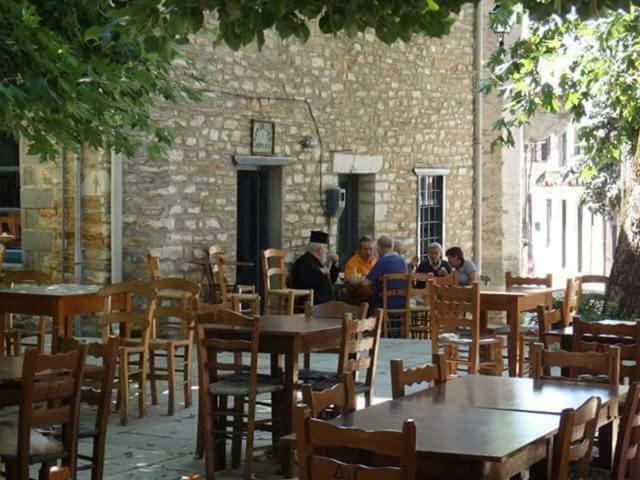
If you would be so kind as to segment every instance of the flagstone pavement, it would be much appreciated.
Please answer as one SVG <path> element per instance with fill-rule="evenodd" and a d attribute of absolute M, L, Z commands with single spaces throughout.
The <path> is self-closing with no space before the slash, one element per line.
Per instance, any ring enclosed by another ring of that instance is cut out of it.
<path fill-rule="evenodd" d="M 105 480 L 180 479 L 181 475 L 200 473 L 204 480 L 204 460 L 194 459 L 197 415 L 197 396 L 194 391 L 195 404 L 188 408 L 184 408 L 181 391 L 177 392 L 178 403 L 175 415 L 168 417 L 166 409 L 166 382 L 160 382 L 160 405 L 148 407 L 147 417 L 141 419 L 137 417 L 137 401 L 133 400 L 130 405 L 130 415 L 128 425 L 120 426 L 117 412 L 111 415 L 108 433 L 105 463 Z M 425 363 L 430 356 L 430 341 L 412 340 L 382 339 L 379 353 L 374 393 L 376 403 L 391 398 L 389 360 L 396 358 L 402 359 L 407 367 Z M 277 479 L 282 478 L 277 465 L 263 448 L 256 459 L 256 479 Z M 335 355 L 312 355 L 312 365 L 316 368 L 328 370 L 335 368 Z M 242 478 L 242 468 L 216 473 L 216 478 L 221 480 Z M 270 434 L 259 431 L 256 435 L 256 446 L 265 446 L 270 443 Z M 80 450 L 88 452 L 91 447 L 91 441 L 81 441 Z M 90 479 L 90 475 L 86 471 L 78 474 L 78 480 Z M 1 416 L 16 416 L 16 411 L 0 411 Z M 267 357 L 261 358 L 260 365 L 270 365 Z M 82 414 L 89 422 L 93 417 L 86 412 Z M 196 367 L 194 362 L 192 370 L 196 379 Z"/>

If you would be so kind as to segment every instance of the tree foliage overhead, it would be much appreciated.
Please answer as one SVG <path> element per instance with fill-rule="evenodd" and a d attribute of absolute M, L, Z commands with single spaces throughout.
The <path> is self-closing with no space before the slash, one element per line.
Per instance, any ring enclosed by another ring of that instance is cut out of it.
<path fill-rule="evenodd" d="M 611 11 L 597 20 L 585 21 L 572 14 L 565 17 L 554 16 L 531 24 L 527 35 L 506 48 L 496 49 L 489 63 L 492 69 L 492 76 L 484 82 L 483 88 L 488 91 L 495 87 L 507 100 L 503 116 L 494 126 L 499 135 L 495 145 L 513 145 L 512 130 L 528 123 L 539 112 L 568 112 L 574 121 L 580 124 L 579 136 L 582 158 L 574 168 L 585 186 L 585 199 L 592 209 L 611 218 L 619 209 L 621 196 L 619 179 L 621 164 L 632 157 L 637 148 L 637 140 L 640 128 L 640 13 L 636 6 L 626 10 Z"/>

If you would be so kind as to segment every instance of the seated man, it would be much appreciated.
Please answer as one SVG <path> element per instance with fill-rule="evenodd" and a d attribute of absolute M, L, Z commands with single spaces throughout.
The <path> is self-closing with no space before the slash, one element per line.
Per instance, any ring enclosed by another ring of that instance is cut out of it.
<path fill-rule="evenodd" d="M 404 258 L 393 250 L 393 240 L 388 235 L 382 235 L 377 242 L 379 258 L 374 266 L 367 276 L 367 283 L 372 285 L 373 291 L 370 304 L 372 308 L 382 308 L 382 283 L 381 276 L 394 273 L 407 273 L 407 265 Z M 404 308 L 404 297 L 392 297 L 388 299 L 388 308 L 395 309 Z M 388 283 L 388 288 L 395 289 L 402 289 L 406 288 L 406 282 L 398 281 Z"/>
<path fill-rule="evenodd" d="M 331 263 L 330 269 L 325 268 L 325 264 L 327 260 L 327 251 L 329 235 L 327 233 L 319 231 L 312 231 L 310 237 L 310 241 L 307 248 L 307 252 L 297 259 L 293 266 L 291 276 L 291 284 L 292 288 L 299 289 L 314 290 L 314 304 L 319 304 L 328 302 L 333 300 L 333 285 L 337 279 L 339 271 L 338 260 L 337 255 L 333 254 L 329 256 Z"/>
<path fill-rule="evenodd" d="M 345 280 L 359 280 L 367 276 L 375 264 L 377 260 L 373 253 L 374 249 L 373 244 L 373 240 L 368 236 L 364 236 L 359 239 L 357 252 L 348 260 L 345 266 L 344 275 Z"/>

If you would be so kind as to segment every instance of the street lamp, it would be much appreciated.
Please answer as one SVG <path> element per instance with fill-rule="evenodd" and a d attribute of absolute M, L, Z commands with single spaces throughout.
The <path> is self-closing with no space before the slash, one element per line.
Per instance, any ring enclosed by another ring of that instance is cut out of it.
<path fill-rule="evenodd" d="M 491 28 L 493 32 L 497 35 L 498 39 L 498 45 L 500 48 L 504 48 L 505 42 L 505 36 L 509 34 L 511 30 L 510 19 L 505 19 L 504 16 L 505 15 L 503 11 L 501 11 L 501 7 L 500 3 L 495 3 L 494 7 L 490 10 L 489 14 L 491 22 Z"/>

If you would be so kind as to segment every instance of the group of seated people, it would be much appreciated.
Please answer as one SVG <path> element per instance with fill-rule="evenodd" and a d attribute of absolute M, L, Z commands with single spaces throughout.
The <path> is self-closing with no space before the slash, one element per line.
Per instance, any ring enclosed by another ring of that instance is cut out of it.
<path fill-rule="evenodd" d="M 408 261 L 403 257 L 404 249 L 401 242 L 393 240 L 390 236 L 383 235 L 378 238 L 375 248 L 372 238 L 367 236 L 360 238 L 357 252 L 349 259 L 344 267 L 344 281 L 349 300 L 356 303 L 366 301 L 374 308 L 380 308 L 382 304 L 382 277 L 387 274 L 406 273 L 413 271 L 440 276 L 446 276 L 456 270 L 459 285 L 468 285 L 479 278 L 474 263 L 465 259 L 462 249 L 456 246 L 448 248 L 445 253 L 447 260 L 443 260 L 443 247 L 435 242 L 429 245 L 427 255 L 421 260 L 415 256 Z M 334 299 L 334 285 L 338 279 L 341 268 L 337 254 L 328 253 L 329 234 L 319 231 L 312 231 L 306 253 L 295 261 L 291 274 L 291 287 L 298 289 L 314 290 L 314 304 L 325 303 Z M 404 298 L 394 297 L 388 299 L 388 308 L 404 308 Z M 406 286 L 389 283 L 388 288 L 395 289 L 402 289 Z"/>

